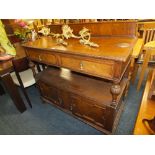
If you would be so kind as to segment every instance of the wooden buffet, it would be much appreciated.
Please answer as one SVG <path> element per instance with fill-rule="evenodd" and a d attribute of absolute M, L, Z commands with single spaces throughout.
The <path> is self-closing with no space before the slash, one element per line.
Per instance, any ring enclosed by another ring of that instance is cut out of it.
<path fill-rule="evenodd" d="M 57 68 L 50 68 L 45 70 L 37 75 L 36 78 L 38 86 L 41 92 L 42 99 L 56 105 L 56 106 L 89 124 L 105 133 L 110 134 L 114 133 L 116 128 L 123 104 L 123 98 L 127 91 L 128 90 L 129 80 L 131 76 L 130 69 L 131 55 L 135 44 L 137 40 L 136 35 L 136 22 L 107 22 L 103 23 L 89 23 L 85 25 L 78 26 L 75 24 L 70 25 L 76 33 L 81 27 L 86 27 L 93 31 L 91 40 L 99 45 L 98 49 L 87 46 L 81 45 L 77 39 L 67 39 L 68 46 L 58 45 L 53 37 L 42 37 L 35 41 L 23 44 L 27 55 L 31 61 L 53 66 L 66 68 L 70 70 L 69 74 Z M 55 26 L 50 31 L 59 32 L 60 30 L 60 26 L 53 25 Z"/>

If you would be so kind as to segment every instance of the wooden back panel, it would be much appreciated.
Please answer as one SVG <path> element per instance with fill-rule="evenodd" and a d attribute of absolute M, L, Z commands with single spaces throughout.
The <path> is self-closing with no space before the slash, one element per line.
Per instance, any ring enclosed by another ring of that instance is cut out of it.
<path fill-rule="evenodd" d="M 142 22 L 144 23 L 139 23 L 138 25 L 140 32 L 141 30 L 143 41 L 144 39 L 144 44 L 146 44 L 148 42 L 155 40 L 155 22 Z"/>
<path fill-rule="evenodd" d="M 146 44 L 148 42 L 155 40 L 155 28 L 153 29 L 144 29 L 143 36 L 144 44 Z"/>
<path fill-rule="evenodd" d="M 82 28 L 84 27 L 88 28 L 91 32 L 92 36 L 133 36 L 131 37 L 136 36 L 137 30 L 137 22 L 135 21 L 104 21 L 106 22 L 102 22 L 82 23 L 77 23 L 67 24 L 73 29 L 73 33 L 77 35 Z M 54 25 L 50 25 L 51 32 L 58 33 L 62 33 L 61 26 L 62 28 L 62 24 L 52 24 Z"/>
<path fill-rule="evenodd" d="M 143 30 L 144 29 L 151 29 L 155 28 L 155 22 L 140 22 L 139 24 L 138 22 L 139 29 Z"/>
<path fill-rule="evenodd" d="M 13 58 L 12 62 L 15 72 L 21 72 L 27 70 L 29 67 L 29 62 L 27 58 L 25 56 L 24 58 L 14 59 Z"/>

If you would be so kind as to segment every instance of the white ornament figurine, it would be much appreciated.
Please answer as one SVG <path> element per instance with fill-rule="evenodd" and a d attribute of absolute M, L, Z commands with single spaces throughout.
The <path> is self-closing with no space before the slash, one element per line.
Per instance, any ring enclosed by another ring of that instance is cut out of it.
<path fill-rule="evenodd" d="M 48 36 L 50 33 L 50 28 L 44 27 L 39 31 L 37 32 L 40 33 L 44 35 L 44 36 Z"/>
<path fill-rule="evenodd" d="M 67 25 L 63 25 L 62 28 L 62 36 L 67 39 L 72 38 L 79 38 L 79 37 L 74 35 L 73 32 L 73 30 Z"/>
<path fill-rule="evenodd" d="M 99 45 L 95 43 L 91 42 L 90 41 L 91 34 L 90 33 L 89 29 L 88 29 L 84 27 L 79 33 L 81 37 L 82 38 L 78 41 L 82 44 L 87 45 L 94 47 L 99 47 Z"/>
<path fill-rule="evenodd" d="M 32 41 L 35 41 L 37 37 L 37 32 L 36 34 L 35 30 L 31 30 L 32 36 Z"/>

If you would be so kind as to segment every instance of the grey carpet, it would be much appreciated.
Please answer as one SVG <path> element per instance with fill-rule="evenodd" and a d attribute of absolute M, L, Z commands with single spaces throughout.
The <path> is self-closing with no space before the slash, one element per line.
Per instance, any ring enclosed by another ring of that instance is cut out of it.
<path fill-rule="evenodd" d="M 33 107 L 32 109 L 27 106 L 27 111 L 21 114 L 21 113 L 17 111 L 12 101 L 9 96 L 9 95 L 6 94 L 2 96 L 0 96 L 0 134 L 3 135 L 49 135 L 47 134 L 54 135 L 99 135 L 104 134 L 99 131 L 77 119 L 65 113 L 51 105 L 47 104 L 42 104 L 42 102 L 39 96 L 39 93 L 37 89 L 33 86 L 27 89 L 29 95 L 32 102 Z M 117 135 L 124 135 L 132 134 L 133 132 L 135 122 L 139 108 L 144 88 L 144 83 L 143 85 L 140 91 L 141 92 L 136 92 L 136 89 L 137 83 L 134 85 L 130 85 L 129 91 L 125 101 L 125 106 L 120 119 L 117 129 L 115 133 Z"/>

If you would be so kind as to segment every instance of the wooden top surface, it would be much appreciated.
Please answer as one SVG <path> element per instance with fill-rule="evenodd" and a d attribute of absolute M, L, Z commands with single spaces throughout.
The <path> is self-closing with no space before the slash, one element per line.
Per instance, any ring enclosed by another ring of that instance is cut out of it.
<path fill-rule="evenodd" d="M 151 71 L 148 76 L 148 78 L 145 88 L 141 104 L 140 108 L 136 122 L 134 130 L 134 133 L 132 134 L 137 135 L 147 135 L 151 133 L 147 130 L 147 129 L 142 122 L 142 121 L 144 118 L 151 119 L 155 116 L 155 101 L 150 99 L 148 99 L 148 95 L 150 86 L 151 76 Z"/>
<path fill-rule="evenodd" d="M 71 39 L 65 40 L 68 44 L 67 46 L 59 45 L 56 43 L 56 39 L 51 37 L 43 37 L 35 41 L 28 42 L 22 45 L 25 47 L 33 48 L 38 49 L 42 49 L 50 51 L 59 52 L 69 54 L 79 55 L 93 57 L 103 59 L 110 59 L 118 61 L 126 61 L 131 53 L 132 55 L 132 50 L 137 40 L 137 38 L 133 37 L 93 37 L 92 36 L 91 41 L 98 44 L 100 46 L 97 48 L 92 47 L 85 45 L 83 45 L 79 43 L 79 39 Z M 125 46 L 128 45 L 127 47 Z M 121 46 L 122 44 L 122 48 Z"/>

